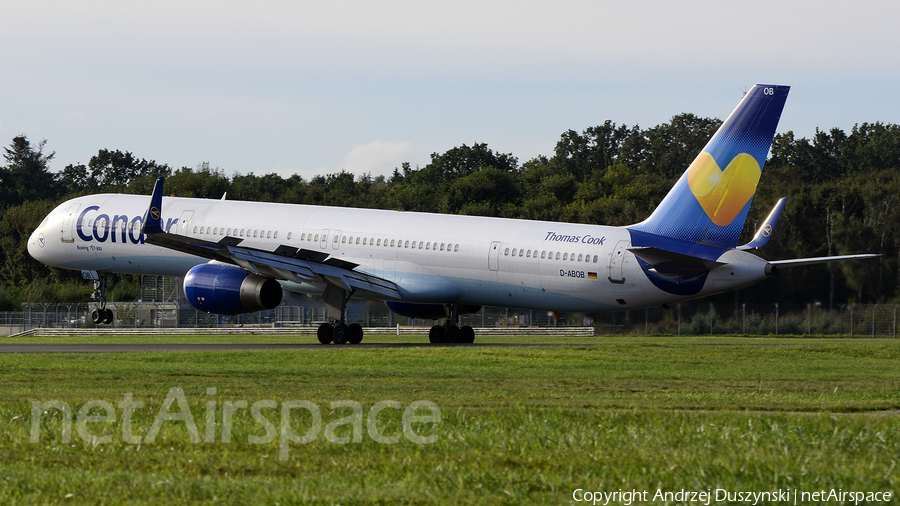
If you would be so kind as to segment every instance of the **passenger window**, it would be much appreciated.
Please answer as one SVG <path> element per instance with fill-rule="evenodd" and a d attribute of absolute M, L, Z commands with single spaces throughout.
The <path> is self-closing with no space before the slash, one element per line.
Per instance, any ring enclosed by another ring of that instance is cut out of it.
<path fill-rule="evenodd" d="M 525 250 L 520 250 L 519 253 L 519 257 L 522 257 L 524 254 Z"/>
<path fill-rule="evenodd" d="M 287 236 L 287 240 L 291 240 L 292 232 L 288 232 Z"/>
<path fill-rule="evenodd" d="M 199 227 L 195 226 L 193 228 L 193 232 L 195 235 L 198 231 L 198 228 Z"/>
<path fill-rule="evenodd" d="M 579 262 L 582 261 L 583 256 L 581 255 L 583 254 L 579 254 L 577 259 Z"/>
<path fill-rule="evenodd" d="M 598 263 L 598 255 L 594 255 L 593 258 L 593 263 Z"/>
<path fill-rule="evenodd" d="M 531 249 L 527 250 L 526 254 L 526 258 L 531 258 L 531 250 L 529 250 Z"/>
<path fill-rule="evenodd" d="M 381 239 L 379 239 L 381 238 L 377 239 L 377 246 L 381 246 Z"/>
<path fill-rule="evenodd" d="M 390 242 L 390 247 L 394 247 L 395 245 L 395 241 L 393 238 Z"/>
<path fill-rule="evenodd" d="M 341 238 L 341 243 L 346 244 L 347 238 L 346 236 L 345 236 Z M 337 242 L 337 237 L 335 237 L 335 242 Z"/>
<path fill-rule="evenodd" d="M 419 241 L 418 245 L 418 249 L 423 249 L 424 243 L 421 241 Z"/>
<path fill-rule="evenodd" d="M 367 238 L 363 238 L 362 243 L 363 245 L 367 245 Z"/>
<path fill-rule="evenodd" d="M 509 256 L 510 251 L 509 248 L 506 248 L 504 252 L 504 256 Z"/>
<path fill-rule="evenodd" d="M 429 242 L 426 243 L 426 248 L 424 249 L 429 250 L 431 249 L 431 243 Z"/>
<path fill-rule="evenodd" d="M 266 238 L 271 238 L 272 236 L 272 231 L 268 231 L 266 235 Z"/>
<path fill-rule="evenodd" d="M 575 261 L 576 257 L 574 253 L 573 252 L 570 256 L 570 261 Z"/>
<path fill-rule="evenodd" d="M 407 241 L 409 240 L 405 241 L 404 246 L 405 248 L 409 248 L 409 241 Z"/>
<path fill-rule="evenodd" d="M 459 250 L 459 246 L 460 245 L 456 244 L 454 246 L 454 252 L 458 252 Z"/>
<path fill-rule="evenodd" d="M 440 251 L 444 251 L 445 247 L 445 243 L 441 243 L 440 246 Z"/>
<path fill-rule="evenodd" d="M 314 238 L 314 242 L 319 242 L 319 234 L 315 234 Z"/>
<path fill-rule="evenodd" d="M 546 257 L 546 253 L 547 252 L 543 251 L 541 253 L 541 259 L 545 259 Z"/>
<path fill-rule="evenodd" d="M 514 248 L 512 250 L 512 255 L 514 258 L 517 254 L 517 250 L 518 249 Z"/>

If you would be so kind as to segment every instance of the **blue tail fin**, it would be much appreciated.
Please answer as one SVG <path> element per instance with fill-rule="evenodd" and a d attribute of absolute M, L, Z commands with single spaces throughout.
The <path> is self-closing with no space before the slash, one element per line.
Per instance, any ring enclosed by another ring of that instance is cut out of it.
<path fill-rule="evenodd" d="M 648 219 L 628 228 L 632 230 L 662 236 L 667 238 L 727 248 L 735 248 L 741 232 L 778 124 L 790 87 L 775 85 L 755 85 L 745 96 Z"/>

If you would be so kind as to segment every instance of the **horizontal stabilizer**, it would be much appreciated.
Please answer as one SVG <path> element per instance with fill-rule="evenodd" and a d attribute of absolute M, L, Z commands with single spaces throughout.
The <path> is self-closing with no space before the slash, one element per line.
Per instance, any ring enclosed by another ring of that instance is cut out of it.
<path fill-rule="evenodd" d="M 880 254 L 858 254 L 856 255 L 844 255 L 824 257 L 804 258 L 773 261 L 769 261 L 770 264 L 781 268 L 785 268 L 799 266 L 812 265 L 839 261 L 863 259 L 880 257 Z"/>
<path fill-rule="evenodd" d="M 782 197 L 776 204 L 761 226 L 752 240 L 746 244 L 738 247 L 737 250 L 748 250 L 762 247 L 768 242 L 772 234 L 787 201 L 787 197 Z"/>
<path fill-rule="evenodd" d="M 648 264 L 661 276 L 671 278 L 690 277 L 700 275 L 724 264 L 716 261 L 678 253 L 654 247 L 630 247 L 629 251 Z"/>

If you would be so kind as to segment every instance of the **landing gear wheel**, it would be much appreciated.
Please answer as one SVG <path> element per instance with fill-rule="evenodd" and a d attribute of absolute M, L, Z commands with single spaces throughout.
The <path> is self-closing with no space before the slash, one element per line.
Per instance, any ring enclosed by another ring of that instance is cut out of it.
<path fill-rule="evenodd" d="M 444 338 L 444 327 L 437 325 L 433 325 L 429 331 L 429 341 L 434 344 L 442 343 Z"/>
<path fill-rule="evenodd" d="M 91 319 L 94 324 L 98 325 L 103 323 L 105 319 L 106 315 L 105 314 L 105 310 L 98 309 L 94 309 L 91 313 Z"/>
<path fill-rule="evenodd" d="M 444 337 L 444 343 L 456 343 L 460 342 L 460 329 L 455 325 L 451 324 L 445 328 Z"/>
<path fill-rule="evenodd" d="M 332 325 L 327 323 L 323 323 L 318 327 L 317 332 L 317 338 L 321 344 L 328 344 L 332 342 L 334 329 Z"/>
<path fill-rule="evenodd" d="M 114 314 L 112 310 L 108 309 L 105 309 L 101 311 L 103 311 L 104 315 L 103 323 L 106 324 L 112 324 L 114 320 Z"/>
<path fill-rule="evenodd" d="M 348 325 L 343 323 L 339 323 L 334 326 L 333 335 L 333 343 L 339 345 L 347 343 L 350 333 Z"/>
<path fill-rule="evenodd" d="M 475 338 L 475 334 L 474 329 L 470 326 L 467 325 L 460 328 L 460 337 L 458 342 L 470 344 L 474 343 Z"/>
<path fill-rule="evenodd" d="M 351 344 L 358 344 L 362 341 L 364 333 L 361 325 L 357 323 L 353 323 L 348 326 L 348 342 Z"/>

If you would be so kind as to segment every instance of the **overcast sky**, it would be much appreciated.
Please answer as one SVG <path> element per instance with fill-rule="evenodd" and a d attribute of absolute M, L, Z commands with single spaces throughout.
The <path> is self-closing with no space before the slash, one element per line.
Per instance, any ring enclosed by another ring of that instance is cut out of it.
<path fill-rule="evenodd" d="M 817 127 L 849 129 L 861 122 L 900 123 L 900 39 L 898 2 L 797 1 L 577 1 L 491 0 L 346 2 L 340 1 L 29 1 L 5 3 L 0 18 L 0 145 L 7 147 L 18 133 L 34 142 L 47 138 L 46 152 L 56 151 L 52 170 L 87 161 L 101 149 L 118 149 L 177 168 L 207 161 L 230 176 L 235 172 L 309 176 L 344 171 L 387 175 L 404 161 L 423 167 L 433 153 L 480 141 L 523 162 L 541 154 L 550 156 L 561 133 L 611 121 L 648 128 L 683 112 L 724 119 L 749 87 L 758 82 L 793 86 L 778 130 L 810 138 Z"/>

